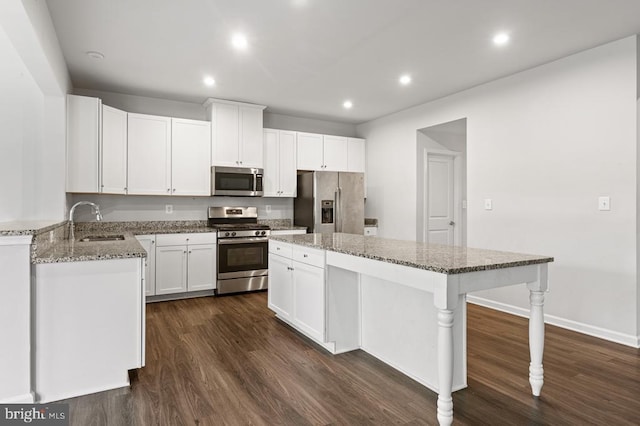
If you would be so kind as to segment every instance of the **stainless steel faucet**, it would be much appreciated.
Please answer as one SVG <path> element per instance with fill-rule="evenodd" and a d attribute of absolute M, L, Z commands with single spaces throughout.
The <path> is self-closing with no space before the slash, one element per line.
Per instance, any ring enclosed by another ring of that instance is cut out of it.
<path fill-rule="evenodd" d="M 81 201 L 74 204 L 70 210 L 69 217 L 70 228 L 69 231 L 69 240 L 74 242 L 74 223 L 73 216 L 76 208 L 81 205 L 90 205 L 92 208 L 92 214 L 96 214 L 96 220 L 100 222 L 103 218 L 98 205 L 92 202 L 86 201 Z"/>

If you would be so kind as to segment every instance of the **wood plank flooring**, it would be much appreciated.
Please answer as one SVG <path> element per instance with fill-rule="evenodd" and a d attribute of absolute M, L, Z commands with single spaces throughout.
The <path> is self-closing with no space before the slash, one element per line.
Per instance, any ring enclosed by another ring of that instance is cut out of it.
<path fill-rule="evenodd" d="M 147 305 L 147 366 L 132 374 L 132 387 L 67 400 L 73 425 L 436 425 L 436 394 L 362 351 L 333 356 L 277 320 L 267 308 L 266 292 L 226 297 L 213 297 L 158 303 Z M 468 388 L 454 393 L 454 425 L 640 425 L 640 350 L 626 347 L 547 325 L 544 358 L 545 382 L 540 399 L 532 397 L 528 381 L 528 320 L 469 304 L 468 309 Z"/>

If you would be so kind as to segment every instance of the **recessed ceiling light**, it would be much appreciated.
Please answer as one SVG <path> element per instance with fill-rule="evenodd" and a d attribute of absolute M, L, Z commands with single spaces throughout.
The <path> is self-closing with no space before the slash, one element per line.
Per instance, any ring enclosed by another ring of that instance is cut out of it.
<path fill-rule="evenodd" d="M 506 33 L 502 32 L 504 33 L 499 33 L 494 36 L 493 39 L 494 44 L 499 45 L 504 45 L 508 43 L 510 39 L 510 36 Z"/>
<path fill-rule="evenodd" d="M 343 103 L 343 107 L 346 109 L 348 109 L 352 108 L 353 104 L 352 101 L 348 100 L 347 100 Z"/>
<path fill-rule="evenodd" d="M 93 59 L 100 59 L 98 60 L 104 59 L 104 54 L 101 53 L 96 51 L 87 51 L 86 54 L 89 57 Z"/>
<path fill-rule="evenodd" d="M 215 85 L 215 81 L 213 77 L 208 76 L 203 79 L 205 85 L 210 86 L 210 87 Z"/>
<path fill-rule="evenodd" d="M 239 50 L 243 50 L 247 48 L 248 47 L 248 43 L 247 39 L 245 35 L 240 33 L 237 33 L 232 36 L 232 41 L 231 39 L 232 44 L 235 48 Z"/>
<path fill-rule="evenodd" d="M 410 81 L 412 80 L 410 75 L 404 74 L 406 75 L 402 75 L 399 79 L 400 84 L 405 85 L 407 85 L 412 82 Z"/>

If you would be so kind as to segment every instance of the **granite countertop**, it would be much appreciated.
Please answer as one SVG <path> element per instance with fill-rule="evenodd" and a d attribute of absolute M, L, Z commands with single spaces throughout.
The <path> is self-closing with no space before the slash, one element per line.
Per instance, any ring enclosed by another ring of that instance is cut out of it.
<path fill-rule="evenodd" d="M 286 230 L 284 231 L 295 230 L 302 230 L 306 231 L 307 229 L 307 227 L 299 226 L 272 226 L 270 227 L 272 231 L 281 231 Z"/>
<path fill-rule="evenodd" d="M 40 232 L 46 232 L 65 223 L 66 222 L 54 221 L 53 220 L 47 221 L 40 220 L 36 221 L 22 221 L 0 222 L 0 236 L 13 236 L 34 235 Z"/>
<path fill-rule="evenodd" d="M 131 232 L 120 232 L 126 239 L 118 241 L 86 242 L 77 241 L 84 235 L 80 234 L 76 234 L 76 240 L 72 241 L 67 239 L 59 241 L 46 250 L 38 254 L 32 258 L 32 263 L 37 264 L 101 260 L 136 258 L 143 258 L 147 255 L 144 249 Z M 111 234 L 111 232 L 106 232 L 102 234 Z"/>
<path fill-rule="evenodd" d="M 271 240 L 280 241 L 362 257 L 446 274 L 455 274 L 486 270 L 545 263 L 554 261 L 552 257 L 452 246 L 422 243 L 410 241 L 396 240 L 360 235 L 339 233 L 325 234 L 311 234 L 272 236 Z"/>
<path fill-rule="evenodd" d="M 189 221 L 146 221 L 124 222 L 76 222 L 75 227 L 75 241 L 67 240 L 68 228 L 68 222 L 42 221 L 19 221 L 0 223 L 0 236 L 24 236 L 33 235 L 31 262 L 35 264 L 114 259 L 145 257 L 147 253 L 134 236 L 139 235 L 185 233 L 214 233 L 218 229 L 208 226 L 208 220 L 191 220 Z M 273 219 L 262 220 L 258 222 L 268 225 L 275 230 L 286 230 L 307 229 L 303 227 L 292 226 L 290 219 Z M 82 237 L 90 235 L 112 235 L 121 234 L 125 236 L 125 240 L 117 241 L 87 242 L 77 241 Z"/>

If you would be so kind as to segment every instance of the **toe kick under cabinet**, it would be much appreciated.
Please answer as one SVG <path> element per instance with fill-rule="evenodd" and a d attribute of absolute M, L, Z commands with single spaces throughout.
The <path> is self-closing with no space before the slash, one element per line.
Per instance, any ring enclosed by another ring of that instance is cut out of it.
<path fill-rule="evenodd" d="M 326 342 L 325 281 L 325 252 L 321 250 L 274 241 L 269 242 L 269 281 L 268 306 L 282 320 L 286 322 L 311 339 L 333 352 L 333 345 Z"/>

